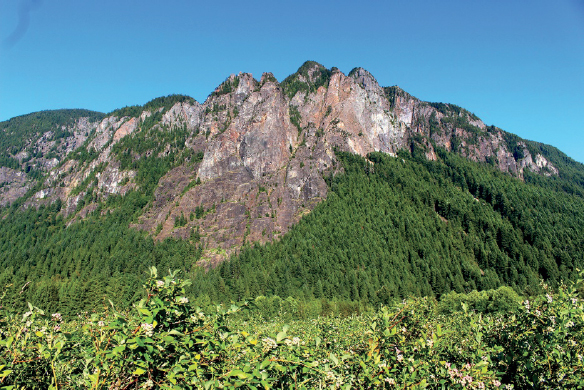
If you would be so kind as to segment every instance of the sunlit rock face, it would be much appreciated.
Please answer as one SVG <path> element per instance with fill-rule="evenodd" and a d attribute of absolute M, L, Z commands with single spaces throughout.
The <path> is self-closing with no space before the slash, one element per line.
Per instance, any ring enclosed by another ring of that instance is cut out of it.
<path fill-rule="evenodd" d="M 142 132 L 150 131 L 144 142 L 160 134 L 182 131 L 185 137 L 182 150 L 170 144 L 161 146 L 155 158 L 182 154 L 186 147 L 198 158 L 191 158 L 167 171 L 158 182 L 151 201 L 133 226 L 147 231 L 158 240 L 173 237 L 193 240 L 203 248 L 203 263 L 211 266 L 237 252 L 246 242 L 266 242 L 280 236 L 328 195 L 325 176 L 337 173 L 334 149 L 365 155 L 376 150 L 394 155 L 401 149 L 423 154 L 427 159 L 437 159 L 436 147 L 452 151 L 475 161 L 488 162 L 499 169 L 521 178 L 525 169 L 547 175 L 558 175 L 558 170 L 541 154 L 533 153 L 520 141 L 515 141 L 498 128 L 487 126 L 475 115 L 454 105 L 423 102 L 397 87 L 381 87 L 368 71 L 357 67 L 347 75 L 334 68 L 330 70 L 315 62 L 307 62 L 294 74 L 279 83 L 271 73 L 264 73 L 259 81 L 246 72 L 230 76 L 201 104 L 191 99 L 178 102 L 169 107 L 143 109 L 135 116 L 110 115 L 99 121 L 80 118 L 70 127 L 69 136 L 56 147 L 51 133 L 43 134 L 20 151 L 14 158 L 41 167 L 46 174 L 42 186 L 23 203 L 25 207 L 47 204 L 61 199 L 63 215 L 82 218 L 97 209 L 97 204 L 113 195 L 123 195 L 132 190 L 141 188 L 131 163 L 124 167 L 114 149 L 128 137 L 138 137 Z M 0 205 L 10 204 L 34 187 L 35 181 L 17 169 L 2 167 L 0 171 Z M 136 146 L 124 151 L 129 161 L 137 161 L 154 153 Z M 82 147 L 93 156 L 86 160 L 66 156 Z"/>

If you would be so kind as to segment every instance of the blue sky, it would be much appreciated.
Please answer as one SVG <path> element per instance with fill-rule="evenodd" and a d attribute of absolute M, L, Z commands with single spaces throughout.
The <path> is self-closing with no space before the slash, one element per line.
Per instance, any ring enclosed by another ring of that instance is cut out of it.
<path fill-rule="evenodd" d="M 306 60 L 314 60 L 347 73 L 354 67 L 360 66 L 370 71 L 382 86 L 398 85 L 419 99 L 453 103 L 468 109 L 485 121 L 526 138 L 554 145 L 578 161 L 584 161 L 584 0 L 538 1 L 461 0 L 345 1 L 196 1 L 110 0 L 90 1 L 68 0 L 0 0 L 0 120 L 44 109 L 83 108 L 106 112 L 128 105 L 142 104 L 156 97 L 173 93 L 187 94 L 202 102 L 230 73 L 249 72 L 259 79 L 262 72 L 271 71 L 280 81 L 292 73 Z"/>

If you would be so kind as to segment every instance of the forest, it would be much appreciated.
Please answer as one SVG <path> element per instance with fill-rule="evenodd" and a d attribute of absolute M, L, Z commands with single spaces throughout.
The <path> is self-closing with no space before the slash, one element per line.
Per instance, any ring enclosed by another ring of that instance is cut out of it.
<path fill-rule="evenodd" d="M 584 195 L 579 165 L 557 154 L 563 174 L 547 178 L 526 171 L 524 181 L 499 171 L 487 163 L 476 163 L 437 147 L 438 160 L 429 162 L 422 153 L 402 151 L 396 157 L 374 152 L 365 158 L 336 150 L 336 174 L 327 175 L 328 197 L 280 239 L 264 245 L 245 245 L 239 253 L 211 270 L 197 266 L 204 248 L 197 233 L 186 240 L 155 241 L 145 232 L 130 228 L 152 200 L 157 179 L 177 160 L 201 161 L 202 155 L 178 155 L 163 159 L 123 159 L 129 146 L 122 142 L 113 151 L 125 164 L 144 174 L 139 189 L 110 197 L 84 219 L 63 218 L 61 202 L 23 209 L 20 201 L 1 209 L 0 244 L 0 377 L 1 389 L 114 388 L 211 389 L 215 388 L 450 389 L 537 389 L 584 388 L 584 271 Z M 180 128 L 164 136 L 178 148 L 184 142 Z"/>
<path fill-rule="evenodd" d="M 450 292 L 465 293 L 508 286 L 525 297 L 541 293 L 540 279 L 557 288 L 563 281 L 573 280 L 584 261 L 584 199 L 577 190 L 568 193 L 561 178 L 538 178 L 528 174 L 525 182 L 500 172 L 488 165 L 473 162 L 438 148 L 439 161 L 429 161 L 404 151 L 397 157 L 374 152 L 366 158 L 337 151 L 343 173 L 328 177 L 329 196 L 279 240 L 265 245 L 246 245 L 237 256 L 209 271 L 196 266 L 203 248 L 196 235 L 187 241 L 169 239 L 156 244 L 147 234 L 129 227 L 151 200 L 152 185 L 148 185 L 150 193 L 133 191 L 123 197 L 113 196 L 85 219 L 70 224 L 59 215 L 61 203 L 23 211 L 11 206 L 1 210 L 4 222 L 0 228 L 0 284 L 5 287 L 4 305 L 25 310 L 28 301 L 48 311 L 69 315 L 106 306 L 108 298 L 119 307 L 128 308 L 142 297 L 139 288 L 145 279 L 147 267 L 182 270 L 192 282 L 186 293 L 190 300 L 202 304 L 249 300 L 259 296 L 289 298 L 304 302 L 333 302 L 345 304 L 356 309 L 387 304 L 412 296 L 440 297 Z"/>
<path fill-rule="evenodd" d="M 542 283 L 542 293 L 521 301 L 508 286 L 482 293 L 444 295 L 439 302 L 430 297 L 410 298 L 361 313 L 346 316 L 329 313 L 310 319 L 299 318 L 298 302 L 291 298 L 277 311 L 268 314 L 260 300 L 203 308 L 193 305 L 185 293 L 190 281 L 182 278 L 178 270 L 163 276 L 152 266 L 143 287 L 144 297 L 131 309 L 121 310 L 113 303 L 101 311 L 81 312 L 70 320 L 58 313 L 46 312 L 30 304 L 24 315 L 0 305 L 0 386 L 5 389 L 109 388 L 188 389 L 242 388 L 249 389 L 395 389 L 551 389 L 584 387 L 584 347 L 581 342 L 584 335 L 583 280 L 553 289 Z"/>

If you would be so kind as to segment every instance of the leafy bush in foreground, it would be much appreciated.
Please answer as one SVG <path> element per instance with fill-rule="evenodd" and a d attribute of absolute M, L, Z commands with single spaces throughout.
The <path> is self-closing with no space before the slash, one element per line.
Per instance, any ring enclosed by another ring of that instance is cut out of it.
<path fill-rule="evenodd" d="M 561 286 L 556 293 L 543 286 L 545 294 L 524 302 L 507 313 L 471 310 L 463 301 L 458 309 L 442 314 L 433 298 L 408 299 L 373 312 L 345 318 L 331 317 L 281 323 L 278 317 L 268 322 L 259 317 L 233 316 L 247 306 L 218 307 L 215 313 L 209 314 L 190 306 L 183 290 L 189 282 L 178 278 L 175 272 L 160 279 L 154 267 L 146 284 L 147 296 L 128 313 L 117 312 L 113 306 L 107 313 L 81 313 L 75 321 L 64 322 L 58 313 L 49 315 L 29 304 L 29 311 L 21 315 L 0 307 L 0 389 L 91 388 L 97 389 L 158 388 L 170 389 L 195 388 L 343 388 L 439 388 L 584 388 L 584 345 L 584 304 L 575 287 Z"/>

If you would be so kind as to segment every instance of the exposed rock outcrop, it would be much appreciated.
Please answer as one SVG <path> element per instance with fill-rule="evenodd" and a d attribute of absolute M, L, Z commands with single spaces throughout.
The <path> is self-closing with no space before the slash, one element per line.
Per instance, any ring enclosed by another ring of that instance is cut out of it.
<path fill-rule="evenodd" d="M 170 106 L 144 108 L 132 117 L 111 115 L 96 123 L 82 118 L 76 122 L 71 136 L 62 141 L 59 154 L 53 158 L 43 157 L 55 150 L 51 134 L 47 133 L 35 141 L 35 151 L 42 156 L 34 160 L 48 175 L 43 186 L 25 204 L 35 206 L 62 199 L 64 215 L 84 217 L 97 207 L 92 206 L 112 195 L 144 187 L 144 175 L 150 174 L 138 163 L 144 159 L 161 158 L 169 168 L 158 182 L 151 201 L 133 227 L 147 231 L 158 239 L 178 237 L 200 243 L 204 251 L 204 263 L 212 265 L 234 253 L 245 243 L 268 241 L 282 234 L 327 196 L 327 186 L 323 177 L 336 171 L 334 148 L 365 156 L 375 150 L 395 155 L 400 149 L 423 153 L 429 159 L 437 159 L 436 147 L 456 152 L 472 160 L 491 163 L 499 169 L 521 178 L 525 169 L 548 175 L 558 174 L 558 169 L 541 154 L 531 152 L 525 143 L 515 141 L 498 128 L 487 126 L 475 115 L 454 105 L 419 101 L 398 87 L 381 87 L 370 73 L 359 67 L 346 75 L 335 68 L 329 70 L 314 62 L 307 62 L 296 73 L 279 83 L 271 73 L 265 73 L 258 82 L 251 74 L 230 75 L 203 104 L 183 99 Z M 0 204 L 4 205 L 23 195 L 33 185 L 23 172 L 3 167 L 0 171 Z M 31 147 L 22 149 L 14 158 L 24 162 Z M 86 157 L 66 158 L 74 150 Z"/>

